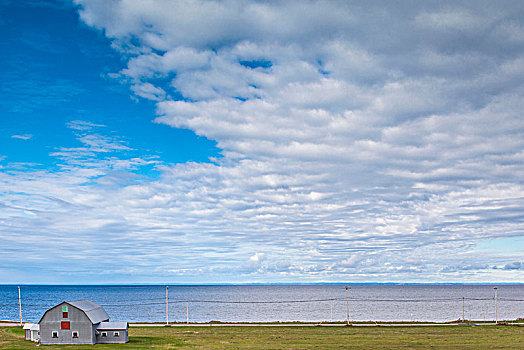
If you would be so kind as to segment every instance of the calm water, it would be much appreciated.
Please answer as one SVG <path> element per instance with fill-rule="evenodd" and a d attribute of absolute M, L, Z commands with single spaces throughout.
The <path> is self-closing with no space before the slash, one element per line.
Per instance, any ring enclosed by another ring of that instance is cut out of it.
<path fill-rule="evenodd" d="M 189 300 L 189 318 L 190 322 L 223 321 L 237 322 L 276 321 L 342 321 L 346 319 L 346 291 L 344 285 L 267 285 L 245 286 L 169 286 L 169 321 L 186 322 L 187 300 Z M 354 321 L 448 321 L 462 318 L 462 298 L 464 297 L 465 318 L 477 320 L 495 320 L 494 285 L 351 285 L 349 291 L 350 319 Z M 37 322 L 47 309 L 63 301 L 89 299 L 103 306 L 113 321 L 145 322 L 166 320 L 166 286 L 21 286 L 23 321 Z M 499 285 L 498 290 L 498 320 L 524 317 L 524 285 Z M 19 320 L 17 286 L 0 285 L 0 320 Z"/>

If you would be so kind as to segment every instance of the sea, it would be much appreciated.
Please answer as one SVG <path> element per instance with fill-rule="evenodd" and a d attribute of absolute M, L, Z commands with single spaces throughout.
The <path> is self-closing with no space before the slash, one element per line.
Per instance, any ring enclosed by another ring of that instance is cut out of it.
<path fill-rule="evenodd" d="M 317 284 L 313 285 L 99 285 L 20 285 L 20 295 L 23 322 L 38 322 L 46 310 L 64 301 L 88 299 L 104 307 L 112 321 L 145 322 L 269 322 L 318 322 L 347 321 L 349 311 L 349 321 L 399 321 L 444 322 L 462 319 L 471 320 L 513 320 L 524 317 L 524 284 L 512 285 L 401 285 L 379 284 L 345 285 L 337 284 Z M 17 285 L 0 285 L 0 320 L 19 321 L 19 294 Z"/>

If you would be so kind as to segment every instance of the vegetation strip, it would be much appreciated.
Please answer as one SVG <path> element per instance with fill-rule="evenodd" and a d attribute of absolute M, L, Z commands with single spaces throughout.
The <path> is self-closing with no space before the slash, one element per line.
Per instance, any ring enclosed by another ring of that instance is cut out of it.
<path fill-rule="evenodd" d="M 458 326 L 392 327 L 291 327 L 244 327 L 240 326 L 224 327 L 134 327 L 130 329 L 130 342 L 126 344 L 95 345 L 95 349 L 143 349 L 147 348 L 162 349 L 188 348 L 195 349 L 341 349 L 345 348 L 358 349 L 425 349 L 431 347 L 461 349 L 518 349 L 524 342 L 524 327 L 487 325 L 482 327 Z M 34 349 L 37 344 L 24 340 L 22 327 L 0 327 L 0 349 Z M 93 349 L 93 345 L 79 346 L 59 345 L 61 346 L 46 346 L 45 349 Z"/>

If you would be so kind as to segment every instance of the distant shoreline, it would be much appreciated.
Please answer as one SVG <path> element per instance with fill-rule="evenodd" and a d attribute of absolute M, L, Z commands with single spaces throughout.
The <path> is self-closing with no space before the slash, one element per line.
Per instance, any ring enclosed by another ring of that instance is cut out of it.
<path fill-rule="evenodd" d="M 25 283 L 15 284 L 11 283 L 5 284 L 0 284 L 0 286 L 131 286 L 135 287 L 146 286 L 188 286 L 192 287 L 219 286 L 297 286 L 301 285 L 305 286 L 324 285 L 330 285 L 365 286 L 369 285 L 386 286 L 390 285 L 393 286 L 418 286 L 416 285 L 425 286 L 486 286 L 509 285 L 513 286 L 524 285 L 524 282 L 503 282 L 462 283 L 443 282 L 435 283 L 414 283 L 386 282 L 382 283 L 368 282 L 355 283 L 333 282 L 316 282 L 312 283 L 215 283 L 144 283 L 128 283 L 130 284 L 120 283 L 94 284 L 29 284 Z"/>

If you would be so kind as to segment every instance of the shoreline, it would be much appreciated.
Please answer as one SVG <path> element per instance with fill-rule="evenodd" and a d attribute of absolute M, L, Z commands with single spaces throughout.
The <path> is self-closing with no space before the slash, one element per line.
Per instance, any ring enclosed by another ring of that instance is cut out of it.
<path fill-rule="evenodd" d="M 346 286 L 398 286 L 495 286 L 499 285 L 512 286 L 519 286 L 524 285 L 524 282 L 481 282 L 471 283 L 449 282 L 362 282 L 322 282 L 300 283 L 294 282 L 272 283 L 247 283 L 235 282 L 233 283 L 114 283 L 60 284 L 52 284 L 38 283 L 34 284 L 24 283 L 14 283 L 0 284 L 0 286 L 41 286 L 45 287 L 56 286 L 64 287 L 71 286 L 84 286 L 95 287 L 99 286 L 122 287 L 146 287 L 153 286 L 192 287 L 204 287 L 208 286 L 212 287 L 223 286 L 316 286 L 329 285 Z"/>
<path fill-rule="evenodd" d="M 379 321 L 351 322 L 348 325 L 346 321 L 332 322 L 323 321 L 321 322 L 224 322 L 215 321 L 207 322 L 175 322 L 167 324 L 164 322 L 129 322 L 129 327 L 343 327 L 347 326 L 360 327 L 418 327 L 441 326 L 515 326 L 524 327 L 524 320 L 518 319 L 516 320 L 506 320 L 497 322 L 493 321 L 485 321 L 475 320 L 440 322 L 414 322 L 406 321 L 384 322 Z M 0 327 L 13 327 L 20 326 L 19 321 L 0 320 Z M 28 323 L 32 322 L 23 322 L 23 324 Z"/>

